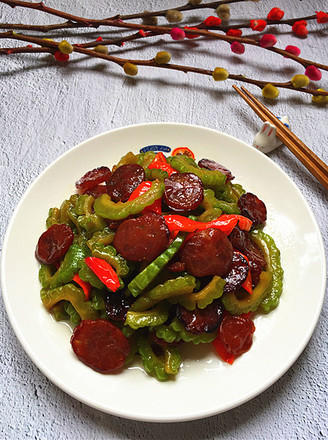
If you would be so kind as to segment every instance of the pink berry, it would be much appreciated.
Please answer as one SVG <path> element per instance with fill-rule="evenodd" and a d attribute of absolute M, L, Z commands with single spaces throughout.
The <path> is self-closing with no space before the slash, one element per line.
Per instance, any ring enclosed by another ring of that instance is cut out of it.
<path fill-rule="evenodd" d="M 230 45 L 230 47 L 232 52 L 239 55 L 244 53 L 245 51 L 245 47 L 242 43 L 235 41 Z"/>
<path fill-rule="evenodd" d="M 261 47 L 267 48 L 269 47 L 273 47 L 277 42 L 277 38 L 272 34 L 264 34 L 261 38 L 259 42 Z"/>
<path fill-rule="evenodd" d="M 177 41 L 179 40 L 183 40 L 185 37 L 185 33 L 182 29 L 178 27 L 173 27 L 170 33 L 172 39 Z"/>
<path fill-rule="evenodd" d="M 315 66 L 313 65 L 311 65 L 307 67 L 305 71 L 305 75 L 311 80 L 314 81 L 318 81 L 322 78 L 322 74 L 320 70 Z"/>
<path fill-rule="evenodd" d="M 285 49 L 285 51 L 286 51 L 296 56 L 299 56 L 301 52 L 301 50 L 296 46 L 291 45 L 287 45 Z"/>

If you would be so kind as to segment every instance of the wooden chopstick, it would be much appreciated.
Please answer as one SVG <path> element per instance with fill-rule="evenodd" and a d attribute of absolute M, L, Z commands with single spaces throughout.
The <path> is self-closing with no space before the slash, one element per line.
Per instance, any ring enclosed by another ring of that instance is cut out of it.
<path fill-rule="evenodd" d="M 328 173 L 328 166 L 319 158 L 289 129 L 285 125 L 267 108 L 244 87 L 241 88 L 264 113 L 267 114 L 271 121 L 275 121 L 272 123 L 278 127 L 278 131 L 282 131 L 282 133 L 293 141 L 298 145 L 300 150 L 316 164 L 324 173 Z"/>
<path fill-rule="evenodd" d="M 285 145 L 301 162 L 320 183 L 328 190 L 328 166 L 318 157 L 290 130 L 268 109 L 250 93 L 247 89 L 243 87 L 240 90 L 237 86 L 233 85 L 233 87 L 245 101 L 263 121 L 268 121 L 277 127 L 277 136 Z"/>

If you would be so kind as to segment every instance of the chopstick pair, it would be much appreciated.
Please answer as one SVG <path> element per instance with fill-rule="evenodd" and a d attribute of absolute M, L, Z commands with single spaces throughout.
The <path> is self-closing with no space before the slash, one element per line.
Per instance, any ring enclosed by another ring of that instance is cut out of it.
<path fill-rule="evenodd" d="M 266 107 L 258 100 L 244 87 L 239 88 L 235 85 L 232 86 L 253 110 L 263 121 L 267 121 L 276 126 L 277 130 L 276 135 L 284 144 L 300 161 L 317 180 L 328 190 L 328 166 L 317 156 L 289 129 Z"/>

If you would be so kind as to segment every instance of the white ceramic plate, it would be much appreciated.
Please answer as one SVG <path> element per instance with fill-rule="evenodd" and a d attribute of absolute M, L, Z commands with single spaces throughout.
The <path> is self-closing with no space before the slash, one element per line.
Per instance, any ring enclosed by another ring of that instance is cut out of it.
<path fill-rule="evenodd" d="M 161 123 L 132 126 L 114 130 L 86 141 L 61 156 L 38 177 L 21 200 L 10 223 L 4 245 L 2 264 L 3 293 L 9 318 L 18 338 L 26 352 L 39 369 L 54 383 L 68 394 L 90 406 L 111 414 L 136 420 L 164 422 L 193 420 L 220 413 L 242 404 L 260 393 L 276 381 L 294 362 L 307 344 L 316 324 L 322 305 L 325 288 L 325 258 L 321 236 L 313 214 L 297 188 L 286 175 L 267 157 L 253 148 L 234 138 L 210 129 L 180 124 Z M 45 228 L 45 221 L 49 208 L 57 206 L 75 190 L 74 183 L 87 171 L 98 166 L 115 164 L 125 152 L 132 151 L 136 153 L 143 147 L 155 144 L 171 147 L 190 147 L 198 158 L 207 157 L 218 161 L 230 169 L 245 189 L 255 193 L 266 202 L 268 213 L 266 232 L 274 236 L 276 243 L 281 250 L 282 262 L 285 271 L 284 290 L 279 307 L 271 314 L 256 318 L 256 330 L 251 350 L 236 360 L 232 366 L 222 363 L 209 346 L 196 346 L 185 353 L 184 366 L 175 381 L 160 383 L 145 374 L 138 365 L 115 375 L 100 375 L 77 360 L 70 347 L 71 329 L 67 325 L 55 322 L 42 305 L 39 294 L 38 264 L 34 257 L 35 244 Z"/>

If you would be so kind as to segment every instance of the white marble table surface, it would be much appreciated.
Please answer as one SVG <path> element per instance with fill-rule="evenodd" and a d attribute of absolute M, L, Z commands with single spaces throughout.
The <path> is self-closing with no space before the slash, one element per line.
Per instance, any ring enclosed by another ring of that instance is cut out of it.
<path fill-rule="evenodd" d="M 195 124 L 219 130 L 250 143 L 261 124 L 258 118 L 231 88 L 232 81 L 216 83 L 209 77 L 141 67 L 136 78 L 125 76 L 119 67 L 100 60 L 75 55 L 67 65 L 58 65 L 48 54 L 2 56 L 0 60 L 1 164 L 0 231 L 2 244 L 7 225 L 15 207 L 31 182 L 56 158 L 81 141 L 111 129 L 137 123 L 167 121 Z M 327 340 L 328 304 L 326 298 L 318 324 L 308 345 L 297 361 L 281 379 L 256 398 L 228 412 L 203 420 L 166 425 L 125 420 L 95 410 L 73 399 L 50 382 L 29 359 L 20 345 L 8 320 L 2 297 L 0 301 L 1 324 L 0 339 L 0 439 L 15 439 L 189 439 L 328 439 L 327 398 Z M 248 46 L 243 57 L 233 56 L 226 43 L 195 40 L 176 44 L 168 37 L 163 37 L 111 49 L 112 53 L 122 57 L 126 49 L 130 57 L 152 58 L 158 50 L 170 50 L 175 63 L 211 68 L 223 66 L 233 73 L 240 73 L 256 78 L 286 81 L 303 70 L 299 64 L 269 52 Z M 294 132 L 327 163 L 328 130 L 327 106 L 312 105 L 308 95 L 282 90 L 278 100 L 268 106 L 278 115 L 288 115 Z M 327 217 L 327 193 L 285 147 L 270 153 L 270 158 L 285 171 L 300 189 L 315 215 L 326 246 L 328 242 Z M 142 0 L 135 2 L 106 1 L 48 0 L 47 5 L 82 16 L 102 18 L 121 13 L 174 7 L 181 3 L 171 0 Z M 327 10 L 327 0 L 305 0 L 275 1 L 263 0 L 259 2 L 242 2 L 231 6 L 232 19 L 265 17 L 273 5 L 284 9 L 288 18 L 310 15 L 316 10 Z M 300 39 L 292 35 L 288 26 L 276 27 L 280 48 L 290 44 L 301 46 L 302 56 L 328 65 L 327 46 L 328 26 L 310 22 L 308 38 Z M 1 22 L 55 23 L 61 20 L 33 11 L 0 4 Z M 185 14 L 186 19 L 196 21 L 214 13 L 208 10 Z M 328 89 L 328 74 L 324 71 L 320 86 Z M 83 39 L 81 29 L 76 40 L 69 31 L 66 38 L 76 41 Z M 93 36 L 107 35 L 103 29 L 91 32 Z M 253 85 L 249 89 L 260 96 L 260 91 Z M 1 46 L 6 48 L 7 40 L 1 40 Z"/>

